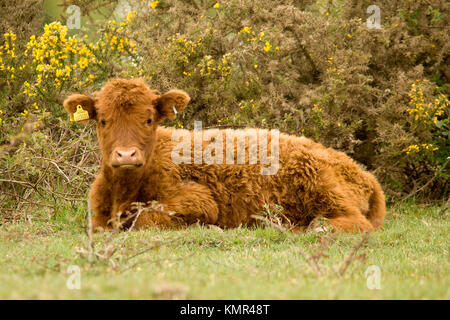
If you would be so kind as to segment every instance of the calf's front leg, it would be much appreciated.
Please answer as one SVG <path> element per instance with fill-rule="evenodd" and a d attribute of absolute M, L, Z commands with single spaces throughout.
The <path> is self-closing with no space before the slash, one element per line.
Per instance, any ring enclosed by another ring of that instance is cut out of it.
<path fill-rule="evenodd" d="M 89 195 L 89 199 L 90 209 L 93 213 L 93 216 L 91 220 L 91 227 L 92 231 L 97 231 L 95 230 L 102 229 L 106 230 L 112 228 L 110 221 L 111 217 L 111 208 L 112 204 L 107 187 L 103 182 L 101 176 L 98 176 L 94 182 L 90 190 Z"/>
<path fill-rule="evenodd" d="M 162 213 L 154 212 L 143 212 L 138 218 L 135 224 L 135 228 L 143 228 L 147 226 L 155 225 L 159 227 L 166 228 L 178 227 L 181 225 L 186 225 L 198 222 L 208 224 L 213 224 L 217 222 L 219 210 L 217 204 L 214 199 L 209 188 L 194 182 L 187 182 L 178 184 L 164 191 L 164 194 L 158 199 L 158 203 L 162 204 L 165 212 L 173 212 L 175 216 L 171 217 Z M 183 222 L 182 224 L 175 218 L 181 218 Z"/>

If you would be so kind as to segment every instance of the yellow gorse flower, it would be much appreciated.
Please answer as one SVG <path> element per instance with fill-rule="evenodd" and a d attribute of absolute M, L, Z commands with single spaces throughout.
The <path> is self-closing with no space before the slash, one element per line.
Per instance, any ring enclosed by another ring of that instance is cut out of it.
<path fill-rule="evenodd" d="M 252 27 L 246 26 L 245 26 L 237 33 L 247 39 L 245 40 L 248 42 L 255 42 L 259 44 L 263 44 L 262 48 L 265 52 L 269 52 L 272 50 L 273 46 L 270 42 L 271 40 L 267 37 L 265 32 L 261 31 L 258 33 L 254 31 L 253 31 Z M 280 48 L 277 46 L 274 47 L 277 52 Z"/>
<path fill-rule="evenodd" d="M 51 79 L 54 87 L 57 88 L 61 87 L 62 81 L 68 81 L 73 71 L 78 69 L 82 70 L 88 67 L 89 64 L 97 64 L 97 59 L 90 48 L 81 41 L 73 37 L 67 37 L 68 28 L 59 22 L 54 22 L 44 26 L 44 32 L 40 37 L 31 36 L 27 44 L 26 55 L 31 54 L 33 61 L 36 65 L 35 69 L 38 73 L 35 83 L 31 85 L 27 82 L 24 86 L 24 92 L 30 96 L 36 95 L 37 87 L 42 84 L 43 79 Z"/>
<path fill-rule="evenodd" d="M 38 94 L 43 95 L 48 87 L 61 88 L 65 85 L 75 85 L 80 87 L 93 84 L 96 77 L 92 74 L 101 67 L 102 61 L 98 58 L 108 59 L 112 56 L 133 55 L 136 51 L 136 43 L 126 36 L 125 29 L 133 20 L 136 16 L 136 11 L 130 11 L 126 19 L 119 23 L 113 20 L 108 22 L 105 30 L 98 41 L 90 43 L 86 34 L 82 39 L 68 35 L 68 28 L 59 22 L 55 22 L 45 25 L 43 33 L 38 36 L 32 35 L 29 39 L 24 54 L 32 59 L 30 66 L 36 73 L 35 78 L 24 82 L 23 92 L 32 98 Z M 8 48 L 12 48 L 11 40 L 15 40 L 15 35 L 8 33 L 3 36 L 7 38 Z M 10 68 L 9 72 L 14 73 L 15 70 Z M 18 69 L 25 69 L 25 64 Z M 2 68 L 0 59 L 0 70 Z"/>
<path fill-rule="evenodd" d="M 422 88 L 420 86 L 419 81 L 417 81 L 411 85 L 411 89 L 409 93 L 410 100 L 409 104 L 408 113 L 413 116 L 414 120 L 421 123 L 426 124 L 432 123 L 437 124 L 438 118 L 443 115 L 446 109 L 450 106 L 450 102 L 444 94 L 440 94 L 435 98 L 433 102 L 426 103 L 424 99 L 423 92 Z"/>
<path fill-rule="evenodd" d="M 246 33 L 250 33 L 252 30 L 252 28 L 247 26 L 245 27 L 241 30 L 240 29 L 239 33 L 245 32 Z"/>
<path fill-rule="evenodd" d="M 11 31 L 3 34 L 5 40 L 4 42 L 4 46 L 0 47 L 0 52 L 4 49 L 7 55 L 8 55 L 12 58 L 15 58 L 15 46 L 16 34 L 15 34 Z"/>
<path fill-rule="evenodd" d="M 423 143 L 425 144 L 416 145 L 416 144 L 408 146 L 408 147 L 402 150 L 404 152 L 408 155 L 413 154 L 417 154 L 421 152 L 419 151 L 424 151 L 433 152 L 439 150 L 439 148 L 434 145 L 430 143 Z"/>
<path fill-rule="evenodd" d="M 217 60 L 213 59 L 210 55 L 206 55 L 202 60 L 197 66 L 200 74 L 203 77 L 211 77 L 209 76 L 220 78 L 223 80 L 231 74 L 231 69 L 230 54 L 223 55 L 221 60 Z"/>

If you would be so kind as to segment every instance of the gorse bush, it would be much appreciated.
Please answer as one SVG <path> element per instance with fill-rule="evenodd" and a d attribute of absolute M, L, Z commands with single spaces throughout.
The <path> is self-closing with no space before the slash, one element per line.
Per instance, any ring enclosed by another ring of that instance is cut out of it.
<path fill-rule="evenodd" d="M 134 42 L 123 37 L 120 33 L 133 18 L 133 14 L 130 13 L 125 21 L 116 26 L 116 22 L 112 21 L 106 26 L 106 30 L 95 43 L 89 41 L 86 36 L 79 38 L 68 36 L 68 28 L 59 22 L 55 22 L 45 25 L 43 34 L 38 36 L 32 35 L 29 40 L 24 51 L 16 53 L 15 46 L 16 36 L 12 31 L 4 34 L 4 45 L 0 47 L 0 70 L 2 77 L 0 84 L 9 89 L 3 92 L 11 99 L 12 93 L 22 98 L 25 93 L 24 103 L 32 102 L 37 110 L 36 103 L 46 104 L 46 110 L 58 113 L 63 98 L 62 93 L 72 90 L 82 91 L 86 88 L 96 88 L 112 75 L 117 62 L 121 62 L 122 66 L 131 68 L 132 57 L 135 46 Z M 9 105 L 13 113 L 18 110 L 13 105 Z M 121 58 L 129 58 L 127 65 Z M 25 108 L 24 112 L 29 112 Z"/>
<path fill-rule="evenodd" d="M 440 0 L 380 2 L 380 29 L 367 27 L 369 1 L 344 0 L 340 1 L 236 1 L 144 1 L 129 1 L 131 10 L 121 19 L 100 20 L 88 19 L 80 32 L 71 32 L 65 25 L 65 21 L 48 23 L 33 32 L 18 32 L 16 23 L 8 23 L 0 43 L 0 142 L 4 144 L 2 166 L 3 173 L 37 145 L 28 143 L 18 148 L 17 137 L 22 127 L 32 136 L 19 141 L 32 141 L 37 134 L 50 138 L 57 158 L 57 143 L 67 143 L 69 136 L 57 134 L 64 127 L 78 128 L 76 124 L 69 125 L 61 104 L 66 95 L 73 92 L 93 93 L 112 77 L 143 77 L 153 88 L 164 91 L 174 88 L 186 90 L 192 98 L 190 105 L 177 120 L 167 125 L 192 128 L 194 120 L 202 120 L 204 126 L 250 126 L 276 128 L 292 134 L 303 135 L 345 152 L 374 171 L 390 195 L 397 196 L 419 190 L 425 195 L 436 198 L 448 195 L 449 123 L 449 12 L 448 3 Z M 98 8 L 113 11 L 118 1 L 84 1 L 77 1 L 83 15 L 91 15 Z M 15 181 L 25 181 L 24 170 L 19 170 Z M 12 183 L 1 182 L 2 190 L 12 188 Z M 55 177 L 62 174 L 56 169 Z M 85 173 L 77 171 L 82 178 Z"/>

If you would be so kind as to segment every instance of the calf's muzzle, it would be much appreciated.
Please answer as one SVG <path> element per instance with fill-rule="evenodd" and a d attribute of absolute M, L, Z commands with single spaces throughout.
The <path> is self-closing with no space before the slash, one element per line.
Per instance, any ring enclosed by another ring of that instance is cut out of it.
<path fill-rule="evenodd" d="M 133 148 L 115 148 L 112 153 L 111 164 L 114 168 L 130 168 L 130 169 L 142 166 L 144 162 L 143 156 L 141 151 L 137 148 L 131 147 Z"/>

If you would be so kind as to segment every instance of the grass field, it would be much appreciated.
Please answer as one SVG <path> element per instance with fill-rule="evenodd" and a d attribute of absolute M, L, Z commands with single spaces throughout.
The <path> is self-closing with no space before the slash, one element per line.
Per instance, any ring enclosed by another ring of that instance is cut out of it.
<path fill-rule="evenodd" d="M 440 206 L 423 206 L 409 203 L 390 210 L 384 229 L 369 236 L 307 232 L 290 236 L 272 228 L 222 230 L 196 226 L 186 230 L 170 231 L 152 230 L 127 232 L 111 235 L 106 233 L 94 234 L 94 252 L 104 256 L 88 262 L 88 237 L 82 227 L 83 208 L 62 210 L 65 214 L 49 218 L 37 212 L 29 213 L 33 219 L 0 226 L 0 299 L 7 299 L 208 299 L 450 299 L 449 214 Z M 365 272 L 371 264 L 380 267 L 380 289 L 369 290 Z M 68 290 L 67 283 L 75 275 L 66 273 L 71 264 L 80 267 L 80 289 Z"/>

